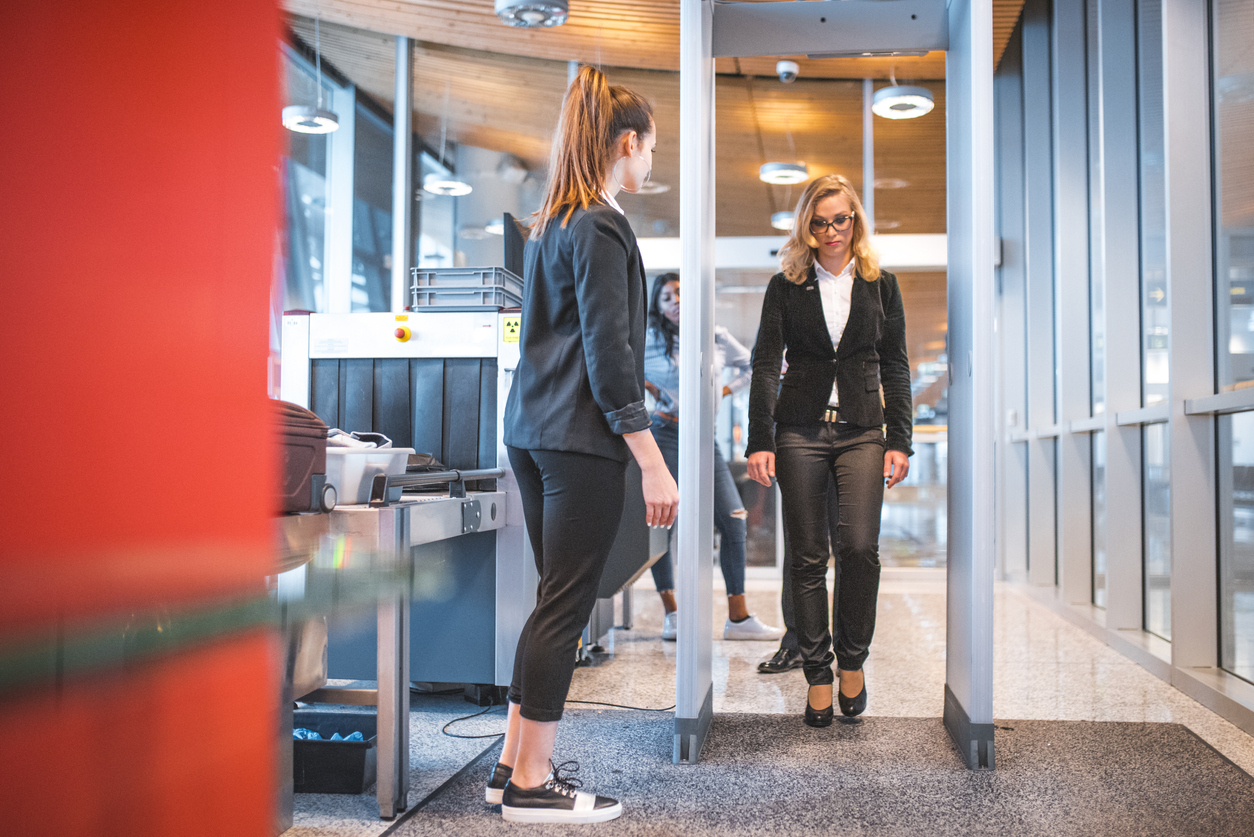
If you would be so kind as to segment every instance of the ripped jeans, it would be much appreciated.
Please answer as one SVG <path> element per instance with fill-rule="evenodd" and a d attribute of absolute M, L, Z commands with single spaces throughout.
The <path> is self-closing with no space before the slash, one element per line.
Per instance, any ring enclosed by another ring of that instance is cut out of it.
<path fill-rule="evenodd" d="M 721 535 L 720 564 L 728 595 L 743 595 L 745 580 L 747 515 L 737 488 L 716 442 L 714 448 L 714 523 Z M 678 424 L 654 416 L 652 432 L 672 476 L 678 479 Z M 656 589 L 662 591 L 675 589 L 673 561 L 669 550 L 651 568 Z"/>

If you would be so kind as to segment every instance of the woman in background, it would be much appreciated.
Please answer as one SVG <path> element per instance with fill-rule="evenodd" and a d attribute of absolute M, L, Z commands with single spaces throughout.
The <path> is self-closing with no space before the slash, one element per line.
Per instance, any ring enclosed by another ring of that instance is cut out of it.
<path fill-rule="evenodd" d="M 804 721 L 818 728 L 832 724 L 833 657 L 840 670 L 838 699 L 844 716 L 858 715 L 866 709 L 867 692 L 863 670 L 874 630 L 880 569 L 878 541 L 884 491 L 905 478 L 912 449 L 912 395 L 902 299 L 895 276 L 879 267 L 861 204 L 849 180 L 834 174 L 812 180 L 797 203 L 795 226 L 780 254 L 783 270 L 771 279 L 765 294 L 753 365 L 747 450 L 749 476 L 767 487 L 778 474 L 784 521 L 793 558 L 791 578 L 798 644 L 809 689 Z M 825 576 L 829 559 L 828 486 L 833 477 L 838 511 L 831 631 L 828 622 Z M 788 367 L 781 382 L 778 372 L 786 350 Z"/>
<path fill-rule="evenodd" d="M 555 737 L 574 670 L 578 640 L 595 603 L 600 578 L 618 530 L 624 505 L 626 462 L 631 455 L 641 467 L 647 524 L 670 527 L 676 516 L 679 492 L 649 429 L 651 422 L 644 403 L 645 277 L 637 240 L 615 197 L 620 190 L 635 192 L 648 180 L 656 135 L 651 106 L 627 88 L 611 87 L 599 70 L 582 66 L 566 95 L 553 147 L 545 198 L 525 247 L 520 356 L 505 412 L 505 440 L 539 574 L 537 602 L 519 637 L 509 695 L 507 730 L 500 759 L 493 771 L 484 797 L 490 803 L 500 802 L 506 821 L 588 823 L 614 819 L 623 809 L 617 800 L 577 790 L 578 782 L 561 775 L 551 762 Z"/>
<path fill-rule="evenodd" d="M 656 402 L 652 420 L 652 431 L 672 476 L 678 478 L 678 428 L 679 400 L 678 335 L 680 293 L 678 273 L 665 273 L 656 277 L 650 298 L 645 356 L 646 385 Z M 774 640 L 782 636 L 783 631 L 765 624 L 746 609 L 745 580 L 747 514 L 727 464 L 716 442 L 714 446 L 714 522 L 721 536 L 719 559 L 728 598 L 728 615 L 724 629 L 724 640 Z M 721 390 L 724 397 L 740 390 L 749 384 L 752 372 L 750 352 L 723 327 L 715 326 L 715 350 L 713 380 L 720 381 L 725 367 L 737 373 Z M 672 556 L 669 550 L 652 566 L 653 579 L 664 606 L 663 640 L 674 641 L 677 635 L 677 610 Z"/>

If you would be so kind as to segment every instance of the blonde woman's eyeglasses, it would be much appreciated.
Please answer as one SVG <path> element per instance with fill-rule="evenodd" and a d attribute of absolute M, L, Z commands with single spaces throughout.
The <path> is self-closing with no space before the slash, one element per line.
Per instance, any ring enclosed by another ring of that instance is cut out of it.
<path fill-rule="evenodd" d="M 824 233 L 830 228 L 841 233 L 850 227 L 854 217 L 854 213 L 838 215 L 827 221 L 818 217 L 812 217 L 809 224 L 810 232 L 815 235 L 820 235 Z"/>

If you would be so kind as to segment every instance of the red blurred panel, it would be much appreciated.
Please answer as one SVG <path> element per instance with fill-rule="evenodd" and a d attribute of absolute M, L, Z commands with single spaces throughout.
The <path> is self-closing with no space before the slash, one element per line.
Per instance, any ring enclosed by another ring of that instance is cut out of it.
<path fill-rule="evenodd" d="M 0 586 L 0 631 L 49 618 L 234 590 L 254 583 L 267 565 L 274 462 L 266 395 L 269 285 L 278 205 L 276 163 L 280 147 L 276 5 L 250 0 L 181 3 L 164 0 L 40 2 L 0 2 L 0 61 L 7 125 L 0 162 L 0 288 L 0 403 L 4 405 L 0 450 L 0 560 L 7 582 Z"/>
<path fill-rule="evenodd" d="M 34 694 L 0 704 L 0 803 L 4 834 L 87 837 L 94 835 L 209 837 L 267 837 L 274 833 L 277 717 L 277 644 L 271 634 L 255 632 L 245 637 L 188 652 L 179 657 L 71 684 L 59 693 Z"/>

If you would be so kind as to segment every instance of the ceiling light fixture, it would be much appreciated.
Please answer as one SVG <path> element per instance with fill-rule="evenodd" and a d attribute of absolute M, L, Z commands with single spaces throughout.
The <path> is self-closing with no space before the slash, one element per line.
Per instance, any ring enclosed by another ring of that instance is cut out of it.
<path fill-rule="evenodd" d="M 315 16 L 315 53 L 317 100 L 316 106 L 302 105 L 287 106 L 282 109 L 282 123 L 284 127 L 295 132 L 311 134 L 325 134 L 333 132 L 339 128 L 338 117 L 334 112 L 323 108 L 320 55 L 320 28 L 319 19 Z"/>
<path fill-rule="evenodd" d="M 769 184 L 780 185 L 789 185 L 803 182 L 808 179 L 808 169 L 805 163 L 768 162 L 761 165 L 759 171 L 759 179 Z"/>
<path fill-rule="evenodd" d="M 470 184 L 452 176 L 446 176 L 433 172 L 424 176 L 422 189 L 431 194 L 441 196 L 459 197 L 470 193 L 474 190 Z M 446 92 L 442 124 L 441 142 L 439 149 L 439 156 L 441 164 L 446 159 L 447 147 L 447 127 L 451 82 L 446 81 Z"/>
<path fill-rule="evenodd" d="M 904 119 L 920 117 L 930 112 L 935 107 L 932 92 L 926 88 L 894 85 L 876 91 L 873 98 L 872 110 L 875 114 L 887 119 Z"/>
<path fill-rule="evenodd" d="M 644 195 L 651 195 L 664 193 L 670 191 L 670 186 L 666 184 L 649 181 L 640 187 L 635 194 Z"/>
<path fill-rule="evenodd" d="M 510 26 L 524 28 L 542 28 L 560 26 L 566 22 L 569 11 L 568 0 L 495 0 L 495 13 L 502 22 Z"/>
<path fill-rule="evenodd" d="M 435 173 L 427 175 L 423 181 L 423 190 L 433 195 L 457 197 L 471 193 L 473 189 L 469 184 L 462 181 Z"/>
<path fill-rule="evenodd" d="M 780 211 L 771 215 L 770 223 L 772 227 L 779 230 L 788 231 L 794 230 L 795 220 L 794 212 L 790 211 Z"/>
<path fill-rule="evenodd" d="M 494 236 L 503 236 L 505 227 L 503 218 L 497 218 L 488 222 L 483 228 L 485 233 Z"/>
<path fill-rule="evenodd" d="M 909 186 L 909 182 L 903 179 L 895 178 L 876 178 L 873 186 L 877 189 L 899 189 Z"/>

